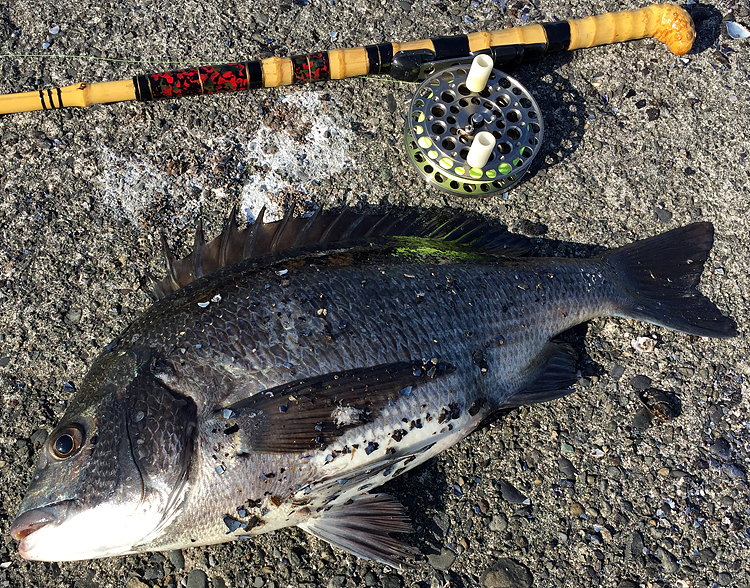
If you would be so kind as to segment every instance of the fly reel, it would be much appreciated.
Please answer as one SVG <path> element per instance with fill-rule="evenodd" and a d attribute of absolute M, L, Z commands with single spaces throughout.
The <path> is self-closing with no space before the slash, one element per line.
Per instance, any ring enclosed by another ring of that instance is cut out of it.
<path fill-rule="evenodd" d="M 469 65 L 455 65 L 435 72 L 428 76 L 419 87 L 410 103 L 405 129 L 405 142 L 411 161 L 429 183 L 449 193 L 469 197 L 481 197 L 508 190 L 520 182 L 538 153 L 543 139 L 543 123 L 540 109 L 528 90 L 515 79 L 492 67 L 492 59 L 485 55 L 476 57 L 470 71 Z M 474 74 L 477 61 L 484 69 L 479 78 Z M 477 152 L 482 150 L 489 154 L 484 164 L 482 155 L 477 160 Z"/>

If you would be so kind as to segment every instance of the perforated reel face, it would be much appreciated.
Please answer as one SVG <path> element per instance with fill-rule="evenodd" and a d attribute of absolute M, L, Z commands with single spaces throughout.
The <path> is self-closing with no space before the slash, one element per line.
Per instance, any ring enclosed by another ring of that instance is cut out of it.
<path fill-rule="evenodd" d="M 521 180 L 540 148 L 543 137 L 543 124 L 539 107 L 531 95 L 518 81 L 493 68 L 486 88 L 478 93 L 472 93 L 466 86 L 465 81 L 469 70 L 469 66 L 459 65 L 435 72 L 420 85 L 411 102 L 407 118 L 405 133 L 406 146 L 412 162 L 428 181 L 439 188 L 458 195 L 479 197 L 510 189 Z M 466 161 L 474 136 L 481 131 L 489 131 L 495 138 L 497 143 L 483 169 L 469 167 Z"/>

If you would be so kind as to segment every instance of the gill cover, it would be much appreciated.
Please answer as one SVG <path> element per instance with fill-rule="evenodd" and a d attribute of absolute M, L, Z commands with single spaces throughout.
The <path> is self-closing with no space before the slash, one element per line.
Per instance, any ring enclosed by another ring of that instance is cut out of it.
<path fill-rule="evenodd" d="M 168 389 L 152 372 L 153 361 L 144 349 L 97 361 L 91 369 L 65 417 L 48 439 L 38 459 L 34 476 L 11 530 L 14 537 L 20 540 L 19 553 L 26 559 L 49 561 L 67 561 L 132 553 L 136 546 L 154 539 L 179 510 L 185 495 L 196 430 L 196 405 L 192 400 Z"/>

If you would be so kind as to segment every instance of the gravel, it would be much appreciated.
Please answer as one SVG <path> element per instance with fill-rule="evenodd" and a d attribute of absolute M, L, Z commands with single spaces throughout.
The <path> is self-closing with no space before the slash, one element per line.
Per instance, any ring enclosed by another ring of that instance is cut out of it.
<path fill-rule="evenodd" d="M 720 20 L 731 11 L 747 27 L 750 17 L 742 2 L 711 0 L 691 7 L 698 27 L 697 49 L 681 60 L 652 39 L 585 50 L 516 68 L 512 74 L 531 90 L 545 117 L 544 147 L 526 180 L 510 192 L 481 200 L 453 198 L 427 187 L 409 164 L 402 142 L 405 109 L 415 87 L 383 78 L 360 78 L 317 85 L 149 104 L 129 103 L 0 117 L 0 477 L 0 587 L 177 587 L 192 582 L 218 587 L 364 586 L 368 577 L 378 586 L 476 586 L 498 560 L 509 559 L 528 570 L 536 587 L 674 585 L 689 578 L 691 587 L 750 586 L 750 509 L 746 474 L 750 461 L 747 318 L 750 314 L 750 139 L 750 43 L 728 39 Z M 90 363 L 150 303 L 141 288 L 149 275 L 163 276 L 162 232 L 181 256 L 190 250 L 196 218 L 202 218 L 208 235 L 215 236 L 235 203 L 253 217 L 264 203 L 272 216 L 293 205 L 298 212 L 344 205 L 450 207 L 476 212 L 533 236 L 540 253 L 569 256 L 590 254 L 695 221 L 710 220 L 716 227 L 715 244 L 700 289 L 738 322 L 741 336 L 725 341 L 697 338 L 622 319 L 598 319 L 565 335 L 579 350 L 577 393 L 552 403 L 518 409 L 489 423 L 455 447 L 384 488 L 406 505 L 416 531 L 410 542 L 428 556 L 415 570 L 394 570 L 344 554 L 295 528 L 228 545 L 189 549 L 158 562 L 146 554 L 92 561 L 51 564 L 20 560 L 9 532 L 45 432 L 52 430 Z M 212 63 L 493 29 L 635 7 L 634 1 L 507 2 L 456 0 L 402 3 L 389 0 L 248 2 L 135 0 L 113 2 L 21 0 L 0 5 L 0 92 L 29 91 L 81 81 L 116 80 L 195 61 Z M 682 412 L 670 420 L 651 418 L 638 393 L 653 389 L 679 398 Z M 530 504 L 509 501 L 499 479 L 518 491 Z M 653 340 L 655 347 L 633 348 L 639 337 Z"/>

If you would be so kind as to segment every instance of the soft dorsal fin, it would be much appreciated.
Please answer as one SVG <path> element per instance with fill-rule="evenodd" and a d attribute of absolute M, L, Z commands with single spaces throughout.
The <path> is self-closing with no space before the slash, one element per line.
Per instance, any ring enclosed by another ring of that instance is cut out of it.
<path fill-rule="evenodd" d="M 480 218 L 466 215 L 428 214 L 424 216 L 414 212 L 404 215 L 393 212 L 382 214 L 360 214 L 348 208 L 337 214 L 326 214 L 318 211 L 308 218 L 293 217 L 290 211 L 281 220 L 267 223 L 263 221 L 265 208 L 261 210 L 255 223 L 250 224 L 244 229 L 239 229 L 236 222 L 237 206 L 232 209 L 227 225 L 221 234 L 209 242 L 205 240 L 201 222 L 196 227 L 194 249 L 187 257 L 177 260 L 169 248 L 166 238 L 161 237 L 168 274 L 163 279 L 152 284 L 151 293 L 155 299 L 161 299 L 201 277 L 219 269 L 249 258 L 259 257 L 266 254 L 325 244 L 353 244 L 371 239 L 400 236 L 428 238 L 479 249 L 512 257 L 525 255 L 529 247 L 527 238 L 509 233 L 504 227 L 492 225 Z"/>

